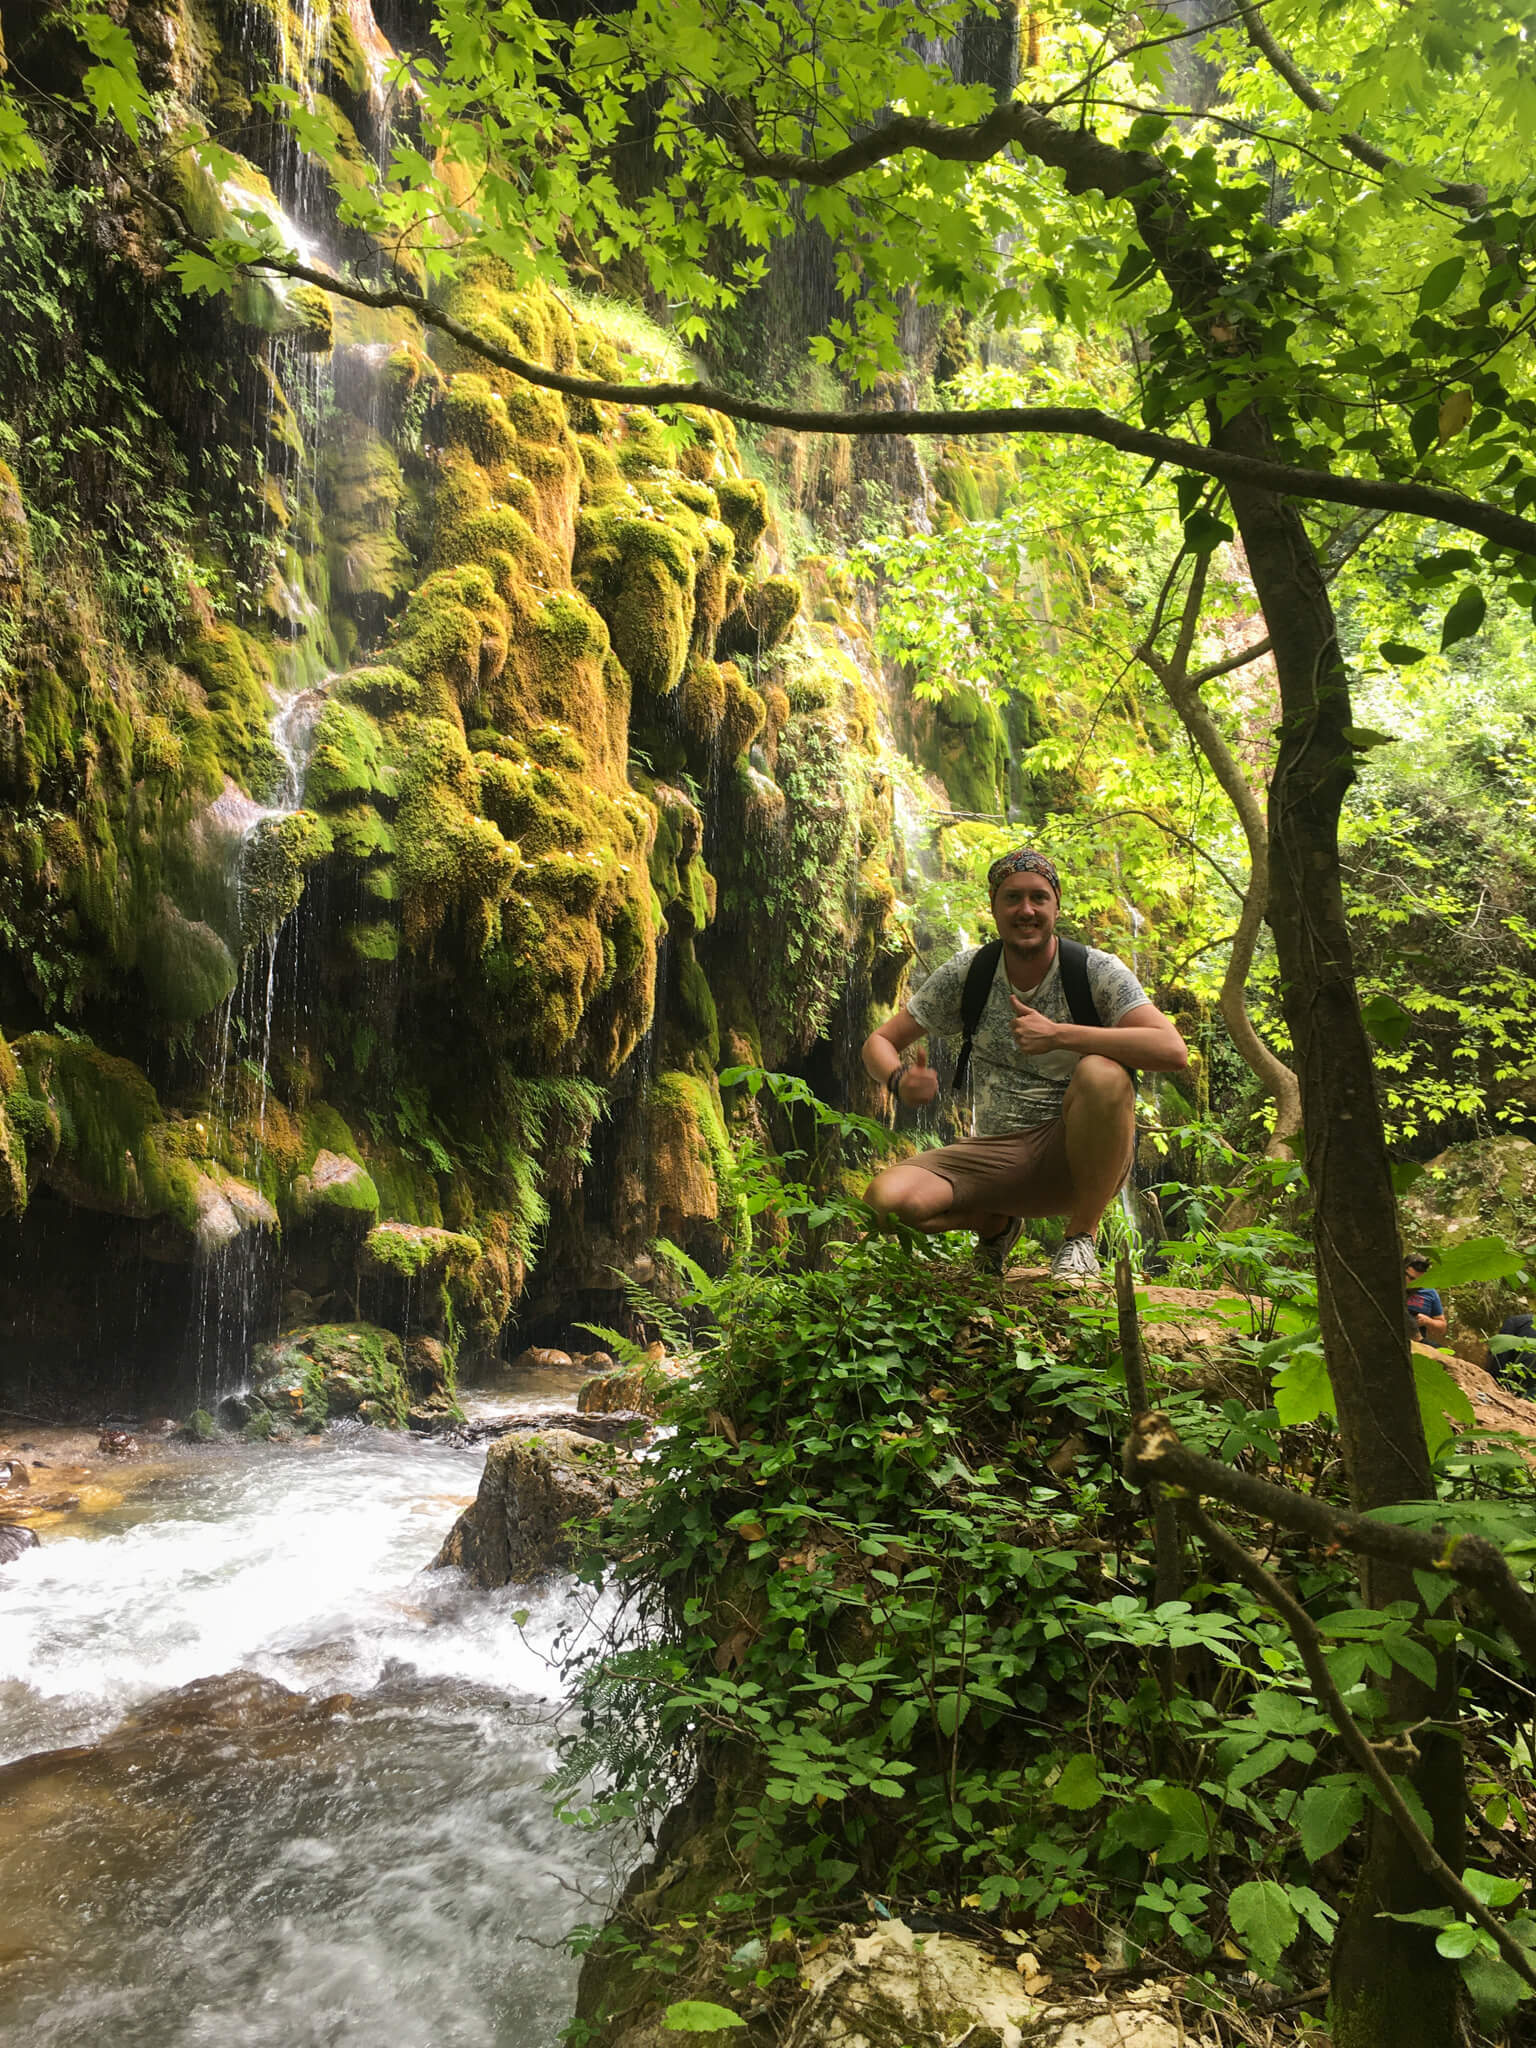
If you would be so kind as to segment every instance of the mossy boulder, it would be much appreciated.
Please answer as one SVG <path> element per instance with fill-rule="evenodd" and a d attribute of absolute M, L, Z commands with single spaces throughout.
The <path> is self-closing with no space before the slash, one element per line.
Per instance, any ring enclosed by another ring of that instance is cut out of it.
<path fill-rule="evenodd" d="M 52 1188 L 76 1205 L 138 1219 L 165 1218 L 185 1234 L 189 1249 L 197 1230 L 199 1207 L 198 1174 L 188 1157 L 191 1126 L 172 1126 L 145 1074 L 130 1061 L 110 1055 L 87 1040 L 36 1033 L 15 1042 L 20 1084 L 8 1097 L 8 1114 L 24 1133 L 30 1159 Z"/>
<path fill-rule="evenodd" d="M 278 1418 L 316 1429 L 326 1420 L 349 1416 L 390 1428 L 405 1428 L 410 1404 L 402 1341 L 391 1331 L 366 1323 L 308 1325 L 257 1349 L 251 1361 L 256 1400 Z"/>
<path fill-rule="evenodd" d="M 356 1159 L 321 1146 L 305 1170 L 294 1178 L 289 1188 L 289 1200 L 296 1218 L 307 1223 L 327 1221 L 362 1231 L 370 1227 L 380 1207 L 379 1191 L 367 1168 Z"/>
<path fill-rule="evenodd" d="M 230 996 L 238 982 L 238 968 L 226 941 L 206 922 L 186 917 L 170 898 L 161 894 L 138 946 L 137 968 L 155 1008 L 170 1024 L 181 1027 L 213 1011 Z"/>
<path fill-rule="evenodd" d="M 1424 1249 L 1431 1257 L 1469 1239 L 1496 1235 L 1521 1252 L 1536 1254 L 1536 1143 L 1508 1133 L 1449 1147 L 1431 1160 L 1400 1202 L 1406 1249 Z M 1453 1327 L 1488 1334 L 1515 1308 L 1525 1306 L 1524 1296 L 1489 1282 L 1450 1290 L 1447 1296 Z"/>
<path fill-rule="evenodd" d="M 241 935 L 246 944 L 275 934 L 300 903 L 307 874 L 334 849 L 331 826 L 312 810 L 299 810 L 260 821 L 246 843 L 241 861 L 239 883 Z"/>
<path fill-rule="evenodd" d="M 22 1093 L 20 1068 L 4 1038 L 0 1036 L 0 1217 L 19 1214 L 26 1205 L 28 1194 L 27 1159 L 25 1139 L 19 1120 L 13 1120 L 9 1106 L 13 1097 Z"/>

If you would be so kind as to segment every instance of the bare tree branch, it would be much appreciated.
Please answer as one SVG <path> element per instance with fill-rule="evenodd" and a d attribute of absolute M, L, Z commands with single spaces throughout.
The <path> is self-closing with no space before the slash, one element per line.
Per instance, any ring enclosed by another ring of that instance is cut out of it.
<path fill-rule="evenodd" d="M 600 402 L 651 407 L 692 405 L 756 424 L 796 431 L 855 436 L 881 435 L 939 437 L 1012 434 L 1086 438 L 1128 453 L 1278 495 L 1414 515 L 1473 532 L 1520 555 L 1536 555 L 1536 521 L 1438 486 L 1344 476 L 1304 466 L 1249 457 L 1140 428 L 1094 408 L 1030 407 L 837 411 L 779 406 L 745 398 L 707 382 L 622 383 L 570 375 L 521 357 L 480 335 L 475 329 L 410 288 L 366 286 L 293 259 L 266 257 L 245 267 L 289 276 L 366 307 L 407 310 L 475 355 L 539 387 Z"/>
<path fill-rule="evenodd" d="M 1182 1443 L 1165 1414 L 1151 1413 L 1137 1418 L 1124 1449 L 1125 1476 L 1138 1486 L 1155 1479 L 1222 1500 L 1258 1518 L 1301 1533 L 1326 1546 L 1340 1546 L 1384 1562 L 1452 1576 L 1484 1599 L 1514 1640 L 1526 1665 L 1536 1673 L 1536 1603 L 1518 1583 L 1498 1547 L 1484 1538 L 1469 1535 L 1456 1538 L 1336 1510 L 1324 1502 L 1265 1481 L 1194 1452 Z"/>
<path fill-rule="evenodd" d="M 1313 84 L 1275 38 L 1256 7 L 1239 2 L 1248 39 L 1302 103 L 1315 112 L 1332 115 L 1335 103 Z M 1404 167 L 1396 159 L 1352 130 L 1340 130 L 1335 137 L 1340 148 L 1370 169 L 1381 174 Z M 1432 196 L 1443 204 L 1474 213 L 1484 212 L 1489 204 L 1487 191 L 1481 184 L 1446 181 L 1437 185 Z"/>

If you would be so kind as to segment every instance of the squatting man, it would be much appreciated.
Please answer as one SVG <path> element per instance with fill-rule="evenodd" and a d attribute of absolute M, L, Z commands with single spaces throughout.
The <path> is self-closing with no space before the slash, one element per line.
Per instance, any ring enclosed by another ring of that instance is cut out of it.
<path fill-rule="evenodd" d="M 994 974 L 971 1039 L 972 1136 L 886 1168 L 867 1188 L 865 1199 L 877 1213 L 933 1234 L 962 1228 L 978 1233 L 980 1262 L 1000 1272 L 1026 1218 L 1064 1216 L 1067 1236 L 1051 1263 L 1052 1277 L 1079 1284 L 1100 1274 L 1095 1242 L 1100 1219 L 1128 1175 L 1136 1142 L 1133 1071 L 1178 1072 L 1187 1065 L 1187 1049 L 1175 1025 L 1154 1006 L 1132 972 L 1114 956 L 1088 947 L 1069 954 L 1065 984 L 1056 925 L 1062 902 L 1055 865 L 1042 853 L 1020 848 L 992 864 L 988 878 L 991 911 L 1001 943 Z M 941 1085 L 918 1043 L 929 1031 L 960 1040 L 968 971 L 983 949 L 972 947 L 940 966 L 909 1001 L 864 1042 L 865 1070 L 899 1102 L 913 1107 L 933 1102 Z M 1086 1011 L 1100 1022 L 1074 1021 Z"/>

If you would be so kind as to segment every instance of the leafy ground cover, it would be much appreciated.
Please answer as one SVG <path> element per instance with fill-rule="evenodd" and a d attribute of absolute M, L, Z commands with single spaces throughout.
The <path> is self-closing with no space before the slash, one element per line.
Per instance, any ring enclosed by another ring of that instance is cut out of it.
<path fill-rule="evenodd" d="M 1024 1938 L 1049 1982 L 1172 1972 L 1190 2013 L 1243 2038 L 1245 2011 L 1303 2027 L 1320 2018 L 1330 1942 L 1350 1893 L 1371 1789 L 1344 1751 L 1281 1618 L 1185 1542 L 1178 1598 L 1166 1598 L 1144 1497 L 1120 1476 L 1119 1447 L 1131 1414 L 1108 1297 L 1008 1292 L 946 1241 L 852 1235 L 853 1208 L 759 1178 L 754 1249 L 717 1282 L 678 1261 L 700 1371 L 672 1401 L 652 1487 L 597 1531 L 585 1568 L 621 1595 L 623 1619 L 584 1665 L 581 1732 L 569 1741 L 562 1782 L 577 1818 L 623 1817 L 651 1829 L 688 1794 L 688 1828 L 708 1839 L 685 1880 L 621 1913 L 598 1938 L 604 1996 L 671 2006 L 722 2000 L 764 2040 L 777 2039 L 797 2008 L 802 1957 L 839 1921 L 895 1917 L 998 1944 Z M 1432 1646 L 1460 1645 L 1464 1733 L 1475 1768 L 1468 1885 L 1534 1947 L 1536 1922 L 1523 1912 L 1532 1762 L 1526 1682 L 1509 1642 L 1424 1573 L 1420 1601 L 1365 1607 L 1348 1558 L 1229 1514 L 1322 1631 L 1330 1673 L 1411 1800 L 1414 1733 L 1391 1724 L 1384 1688 L 1395 1667 L 1431 1670 Z M 1259 1274 L 1287 1293 L 1288 1340 L 1261 1311 L 1229 1349 L 1224 1398 L 1153 1358 L 1153 1398 L 1190 1448 L 1328 1500 L 1343 1497 L 1329 1418 L 1284 1423 L 1285 1343 L 1305 1344 L 1310 1280 L 1283 1234 L 1270 1227 L 1188 1241 L 1184 1269 L 1260 1306 Z M 1442 1434 L 1435 1520 L 1492 1535 L 1519 1564 L 1536 1555 L 1530 1469 L 1512 1446 Z M 1448 1905 L 1435 1921 L 1442 1953 L 1459 1957 L 1488 2038 L 1498 2039 L 1524 1988 L 1483 1932 Z M 572 2040 L 608 2040 L 596 2000 L 586 2000 Z M 807 1264 L 801 1228 L 822 1237 L 823 1264 Z"/>

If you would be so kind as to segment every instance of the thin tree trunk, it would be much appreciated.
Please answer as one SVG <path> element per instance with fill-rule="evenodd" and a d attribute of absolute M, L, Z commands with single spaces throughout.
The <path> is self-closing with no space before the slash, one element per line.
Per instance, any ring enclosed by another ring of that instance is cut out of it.
<path fill-rule="evenodd" d="M 1206 557 L 1196 562 L 1185 602 L 1178 641 L 1172 659 L 1160 657 L 1149 639 L 1137 652 L 1157 677 L 1180 720 L 1232 804 L 1244 832 L 1249 854 L 1249 879 L 1218 998 L 1218 1007 L 1237 1052 L 1275 1103 L 1274 1121 L 1265 1150 L 1268 1158 L 1292 1158 L 1292 1143 L 1302 1125 L 1300 1088 L 1297 1074 L 1267 1046 L 1255 1028 L 1246 1001 L 1246 985 L 1260 928 L 1267 913 L 1269 889 L 1269 836 L 1260 802 L 1200 693 L 1201 677 L 1189 673 L 1188 662 L 1206 582 Z"/>
<path fill-rule="evenodd" d="M 1275 651 L 1282 702 L 1280 749 L 1270 793 L 1270 919 L 1279 960 L 1284 1006 L 1297 1062 L 1315 1225 L 1320 1316 L 1354 1505 L 1359 1511 L 1433 1495 L 1432 1480 L 1413 1377 L 1402 1291 L 1397 1219 L 1370 1049 L 1356 994 L 1338 855 L 1339 809 L 1353 777 L 1349 688 L 1322 568 L 1293 503 L 1237 487 L 1230 495 Z M 1372 1813 L 1365 1867 L 1336 1939 L 1332 1987 L 1334 2048 L 1450 2048 L 1459 2038 L 1459 1987 L 1428 1931 L 1379 1916 L 1440 1903 L 1388 1817 Z M 1435 1846 L 1453 1869 L 1463 1865 L 1463 1781 L 1460 1748 L 1447 1733 L 1420 1735 L 1420 1760 L 1412 1775 L 1434 1825 Z M 1447 1657 L 1433 1689 L 1398 1674 L 1390 1690 L 1393 1712 L 1412 1722 L 1454 1713 L 1453 1674 Z M 1368 1561 L 1362 1574 L 1365 1599 L 1373 1605 L 1417 1597 L 1410 1574 L 1399 1567 Z M 1268 441 L 1260 423 L 1246 414 L 1217 432 L 1223 444 L 1255 452 Z"/>

